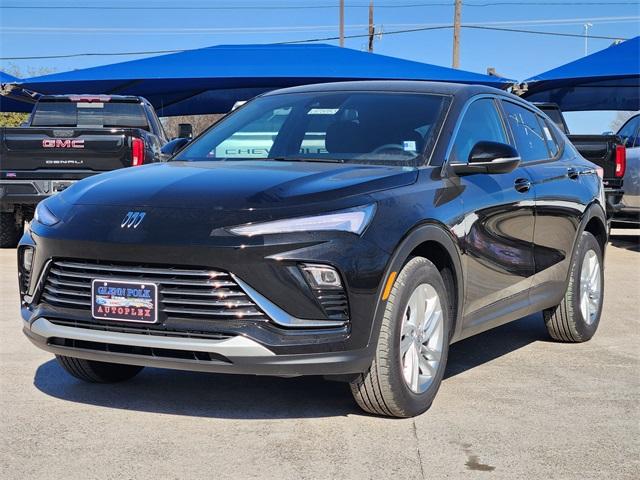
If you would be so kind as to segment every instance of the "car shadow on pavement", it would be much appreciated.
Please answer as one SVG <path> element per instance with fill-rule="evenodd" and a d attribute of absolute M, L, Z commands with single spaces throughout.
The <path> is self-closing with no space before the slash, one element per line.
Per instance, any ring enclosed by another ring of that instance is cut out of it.
<path fill-rule="evenodd" d="M 609 236 L 609 240 L 612 246 L 636 252 L 640 252 L 640 236 L 637 229 L 633 230 L 627 230 L 627 231 L 618 229 L 615 234 L 614 232 Z"/>
<path fill-rule="evenodd" d="M 351 397 L 348 384 L 323 380 L 319 377 L 285 378 L 237 375 L 226 375 L 147 368 L 129 382 L 108 385 L 83 383 L 67 374 L 53 359 L 37 368 L 34 380 L 35 387 L 45 394 L 68 401 L 110 408 L 199 417 L 245 419 L 312 418 L 342 416 L 362 413 Z M 548 337 L 540 315 L 533 315 L 459 342 L 451 347 L 445 379 L 477 367 L 536 341 L 547 341 Z"/>

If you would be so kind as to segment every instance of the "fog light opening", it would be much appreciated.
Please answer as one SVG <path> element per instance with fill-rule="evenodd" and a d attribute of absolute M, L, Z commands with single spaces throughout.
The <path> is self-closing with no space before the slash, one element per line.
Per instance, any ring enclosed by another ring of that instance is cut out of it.
<path fill-rule="evenodd" d="M 32 247 L 24 247 L 22 254 L 22 267 L 25 272 L 30 273 L 32 269 L 33 262 L 34 250 Z"/>
<path fill-rule="evenodd" d="M 342 289 L 342 284 L 339 273 L 332 267 L 327 265 L 311 264 L 302 264 L 300 267 L 311 287 L 315 289 Z"/>

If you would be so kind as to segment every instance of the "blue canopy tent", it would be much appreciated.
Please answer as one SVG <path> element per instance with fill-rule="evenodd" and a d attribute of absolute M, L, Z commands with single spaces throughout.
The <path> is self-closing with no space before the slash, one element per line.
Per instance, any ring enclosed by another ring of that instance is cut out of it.
<path fill-rule="evenodd" d="M 17 82 L 21 82 L 21 79 L 0 70 L 0 89 L 3 93 L 0 97 L 0 112 L 18 112 L 22 113 L 31 112 L 35 98 L 20 89 L 13 89 L 9 87 L 9 85 Z"/>
<path fill-rule="evenodd" d="M 506 79 L 323 44 L 282 45 L 221 45 L 79 70 L 42 76 L 23 80 L 20 87 L 46 94 L 128 94 L 145 96 L 163 116 L 190 114 L 227 113 L 236 101 L 247 100 L 265 91 L 294 85 L 349 80 L 376 79 L 429 80 L 489 85 L 499 88 L 506 88 L 514 82 Z"/>
<path fill-rule="evenodd" d="M 640 110 L 640 36 L 639 36 L 538 75 L 526 80 L 529 90 L 523 95 L 528 101 L 557 103 L 563 111 L 604 110 Z"/>

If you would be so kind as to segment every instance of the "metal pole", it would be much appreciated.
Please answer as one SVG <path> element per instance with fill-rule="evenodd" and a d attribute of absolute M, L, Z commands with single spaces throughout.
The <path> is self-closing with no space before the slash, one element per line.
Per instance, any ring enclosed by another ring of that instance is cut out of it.
<path fill-rule="evenodd" d="M 340 47 L 344 47 L 344 0 L 340 0 L 339 9 L 339 43 Z"/>
<path fill-rule="evenodd" d="M 584 29 L 584 56 L 588 56 L 588 29 L 594 25 L 590 23 L 586 23 L 583 25 Z"/>
<path fill-rule="evenodd" d="M 375 30 L 374 23 L 374 9 L 373 0 L 370 0 L 369 7 L 369 32 L 368 51 L 373 53 L 373 46 Z"/>
<path fill-rule="evenodd" d="M 453 42 L 452 68 L 459 68 L 460 25 L 461 21 L 461 16 L 462 0 L 455 0 L 454 17 Z"/>

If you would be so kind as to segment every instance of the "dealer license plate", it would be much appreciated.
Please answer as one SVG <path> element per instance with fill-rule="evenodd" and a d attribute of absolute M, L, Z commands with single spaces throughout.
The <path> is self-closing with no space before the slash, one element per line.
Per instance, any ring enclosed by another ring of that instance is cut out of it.
<path fill-rule="evenodd" d="M 157 285 L 152 283 L 140 283 L 95 279 L 92 283 L 92 315 L 95 319 L 134 322 L 157 323 Z"/>

